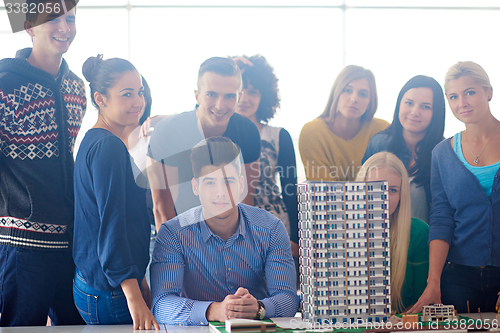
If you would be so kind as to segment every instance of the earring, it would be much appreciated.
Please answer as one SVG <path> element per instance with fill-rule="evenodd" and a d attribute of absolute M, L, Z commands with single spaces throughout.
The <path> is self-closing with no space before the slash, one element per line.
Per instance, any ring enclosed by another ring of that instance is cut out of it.
<path fill-rule="evenodd" d="M 102 103 L 101 107 L 105 107 L 104 103 L 103 105 Z"/>

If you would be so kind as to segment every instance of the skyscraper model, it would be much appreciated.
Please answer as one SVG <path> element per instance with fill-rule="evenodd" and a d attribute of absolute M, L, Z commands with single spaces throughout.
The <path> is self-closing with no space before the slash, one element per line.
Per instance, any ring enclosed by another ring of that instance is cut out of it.
<path fill-rule="evenodd" d="M 390 243 L 387 192 L 387 182 L 318 182 L 308 181 L 299 185 L 299 229 L 301 285 L 303 314 L 304 319 L 325 324 L 334 324 L 338 322 L 373 322 L 385 321 L 390 315 Z"/>

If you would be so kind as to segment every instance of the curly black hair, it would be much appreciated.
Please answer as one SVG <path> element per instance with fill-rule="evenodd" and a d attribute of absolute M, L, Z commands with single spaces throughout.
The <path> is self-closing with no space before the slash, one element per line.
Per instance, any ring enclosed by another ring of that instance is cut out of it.
<path fill-rule="evenodd" d="M 266 124 L 274 117 L 276 110 L 280 105 L 280 99 L 278 85 L 278 79 L 275 74 L 273 69 L 266 59 L 266 58 L 260 55 L 255 55 L 250 57 L 244 56 L 247 59 L 253 64 L 253 66 L 242 64 L 239 65 L 243 72 L 242 74 L 243 88 L 248 88 L 249 84 L 259 91 L 261 95 L 261 98 L 259 106 L 256 112 L 256 118 L 261 123 Z"/>

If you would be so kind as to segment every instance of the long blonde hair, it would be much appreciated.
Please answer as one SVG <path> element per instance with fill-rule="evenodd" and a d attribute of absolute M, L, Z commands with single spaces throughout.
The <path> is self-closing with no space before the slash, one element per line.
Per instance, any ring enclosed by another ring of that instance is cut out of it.
<path fill-rule="evenodd" d="M 411 209 L 410 188 L 408 174 L 404 165 L 394 154 L 387 152 L 381 152 L 371 156 L 363 165 L 360 170 L 357 177 L 356 181 L 365 181 L 369 172 L 375 172 L 379 169 L 385 169 L 401 178 L 400 200 L 398 206 L 392 215 L 390 227 L 391 273 L 391 299 L 392 309 L 397 311 L 404 310 L 402 301 L 401 292 L 406 272 L 408 248 L 409 247 L 411 227 Z"/>
<path fill-rule="evenodd" d="M 370 90 L 370 102 L 365 112 L 360 119 L 361 123 L 372 119 L 377 109 L 378 103 L 375 78 L 371 71 L 360 66 L 350 65 L 344 68 L 338 75 L 335 80 L 331 89 L 327 104 L 323 113 L 318 117 L 325 121 L 329 122 L 334 120 L 336 115 L 339 97 L 346 85 L 355 80 L 365 78 L 368 82 Z"/>

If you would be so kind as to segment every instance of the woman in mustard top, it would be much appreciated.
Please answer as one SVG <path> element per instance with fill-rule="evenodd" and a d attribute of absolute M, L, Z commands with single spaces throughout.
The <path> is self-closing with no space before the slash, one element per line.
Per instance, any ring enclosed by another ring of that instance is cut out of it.
<path fill-rule="evenodd" d="M 372 72 L 359 66 L 350 65 L 346 67 L 339 73 L 333 85 L 325 110 L 319 117 L 304 125 L 299 138 L 299 150 L 308 180 L 327 181 L 342 181 L 354 179 L 361 166 L 361 161 L 368 144 L 373 135 L 385 129 L 389 124 L 385 121 L 373 117 L 377 108 L 377 97 L 375 79 Z"/>

